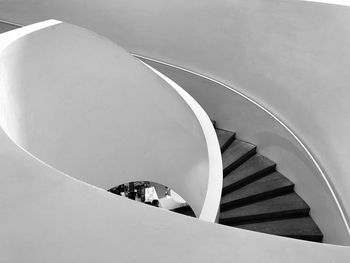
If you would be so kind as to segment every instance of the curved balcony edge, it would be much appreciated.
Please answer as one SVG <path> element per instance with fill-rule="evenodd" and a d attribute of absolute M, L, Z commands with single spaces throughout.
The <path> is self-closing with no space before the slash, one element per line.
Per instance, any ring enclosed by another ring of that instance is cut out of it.
<path fill-rule="evenodd" d="M 179 88 L 169 85 L 170 80 L 165 82 L 125 51 L 110 41 L 90 31 L 55 20 L 49 20 L 8 32 L 2 35 L 1 69 L 3 74 L 1 95 L 2 101 L 1 106 L 4 110 L 0 120 L 1 126 L 13 142 L 46 164 L 80 180 L 103 189 L 109 189 L 116 185 L 130 181 L 154 181 L 168 186 L 184 197 L 201 219 L 214 222 L 218 211 L 222 184 L 221 156 L 214 130 L 208 117 L 198 104 Z M 212 205 L 213 193 L 217 193 L 215 205 Z M 203 126 L 210 130 L 211 134 L 203 131 Z M 213 191 L 213 180 L 218 186 Z M 208 175 L 215 174 L 219 180 Z M 41 78 L 32 77 L 42 74 Z"/>
<path fill-rule="evenodd" d="M 200 105 L 192 96 L 176 83 L 172 80 L 154 68 L 148 65 L 144 62 L 139 60 L 176 90 L 192 110 L 199 122 L 201 126 L 206 140 L 209 163 L 209 172 L 208 185 L 205 200 L 200 214 L 199 219 L 211 222 L 216 222 L 218 219 L 223 181 L 223 172 L 222 159 L 218 139 L 210 118 Z"/>

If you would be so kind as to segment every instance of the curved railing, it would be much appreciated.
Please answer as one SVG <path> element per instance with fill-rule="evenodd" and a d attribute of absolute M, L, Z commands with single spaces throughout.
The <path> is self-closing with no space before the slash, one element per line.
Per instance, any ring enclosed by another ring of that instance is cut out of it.
<path fill-rule="evenodd" d="M 208 186 L 205 200 L 199 218 L 210 222 L 214 222 L 218 218 L 219 208 L 221 198 L 223 183 L 223 168 L 220 149 L 217 137 L 212 123 L 205 111 L 202 108 L 188 93 L 173 81 L 155 69 L 145 63 L 149 68 L 163 79 L 177 91 L 180 95 L 188 104 L 191 108 L 202 126 L 206 141 L 207 145 L 207 149 L 209 162 L 209 175 Z"/>

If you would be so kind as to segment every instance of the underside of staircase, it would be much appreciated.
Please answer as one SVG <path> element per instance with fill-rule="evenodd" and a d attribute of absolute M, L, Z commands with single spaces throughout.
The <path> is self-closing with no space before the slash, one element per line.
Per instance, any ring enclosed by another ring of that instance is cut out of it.
<path fill-rule="evenodd" d="M 275 169 L 277 164 L 257 152 L 257 147 L 250 143 L 237 139 L 235 133 L 233 132 L 215 128 L 221 149 L 223 165 L 223 185 L 220 212 L 219 223 L 229 226 L 286 237 L 318 242 L 322 242 L 323 235 L 318 227 L 309 214 L 311 208 L 294 191 L 294 184 Z M 173 211 L 187 215 L 194 216 L 193 212 L 189 206 Z"/>

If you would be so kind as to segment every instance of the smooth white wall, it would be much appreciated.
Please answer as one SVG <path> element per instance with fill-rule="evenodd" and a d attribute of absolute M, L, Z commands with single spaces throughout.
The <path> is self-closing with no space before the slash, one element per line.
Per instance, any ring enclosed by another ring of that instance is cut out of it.
<path fill-rule="evenodd" d="M 206 197 L 209 174 L 207 146 L 202 129 L 192 110 L 175 90 L 140 62 L 113 43 L 93 33 L 78 27 L 67 24 L 58 24 L 21 37 L 2 51 L 0 60 L 1 86 L 0 92 L 1 112 L 0 124 L 11 138 L 20 146 L 49 165 L 80 180 L 107 190 L 124 182 L 143 180 L 157 182 L 170 187 L 180 194 L 191 205 L 199 217 Z M 5 41 L 8 34 L 12 35 L 17 32 L 10 32 L 1 36 Z M 22 27 L 19 32 L 27 29 Z"/>

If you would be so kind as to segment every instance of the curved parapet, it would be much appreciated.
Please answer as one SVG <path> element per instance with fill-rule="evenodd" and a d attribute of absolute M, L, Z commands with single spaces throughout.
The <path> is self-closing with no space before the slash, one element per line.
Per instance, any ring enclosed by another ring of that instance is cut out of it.
<path fill-rule="evenodd" d="M 214 221 L 218 214 L 222 191 L 223 181 L 223 167 L 221 157 L 221 153 L 217 137 L 215 132 L 211 121 L 206 113 L 198 103 L 183 89 L 172 80 L 154 68 L 145 63 L 149 68 L 163 79 L 177 91 L 181 95 L 191 108 L 202 126 L 207 145 L 208 156 L 209 162 L 209 177 L 206 197 L 202 209 L 201 213 L 200 218 L 207 221 Z"/>
<path fill-rule="evenodd" d="M 311 259 L 317 262 L 347 262 L 350 255 L 349 248 L 319 244 L 247 231 L 201 221 L 142 204 L 110 193 L 69 177 L 37 160 L 15 145 L 1 129 L 0 132 L 0 165 L 1 169 L 0 186 L 0 207 L 1 211 L 0 224 L 0 261 L 5 263 L 24 262 L 34 263 L 39 262 L 92 262 L 108 261 L 129 262 L 164 262 L 164 258 L 169 262 L 228 262 L 232 261 L 257 263 L 265 259 L 269 262 L 293 262 L 308 263 Z"/>
<path fill-rule="evenodd" d="M 75 26 L 51 20 L 10 32 L 1 36 L 4 44 L 2 49 L 0 68 L 2 78 L 0 94 L 2 112 L 0 122 L 3 129 L 21 147 L 47 164 L 75 178 L 101 188 L 108 189 L 120 184 L 131 181 L 152 181 L 166 185 L 178 192 L 191 206 L 199 217 L 209 221 L 215 221 L 221 191 L 218 195 L 215 214 L 202 216 L 202 209 L 207 200 L 208 183 L 210 179 L 210 164 L 214 165 L 208 151 L 206 136 L 203 132 L 203 126 L 186 101 L 169 85 L 137 60 L 113 43 L 93 33 Z M 221 164 L 220 151 L 217 145 L 216 159 L 215 163 Z M 211 144 L 218 145 L 214 130 L 211 126 L 212 137 L 216 139 Z M 205 115 L 207 124 L 211 122 Z"/>

